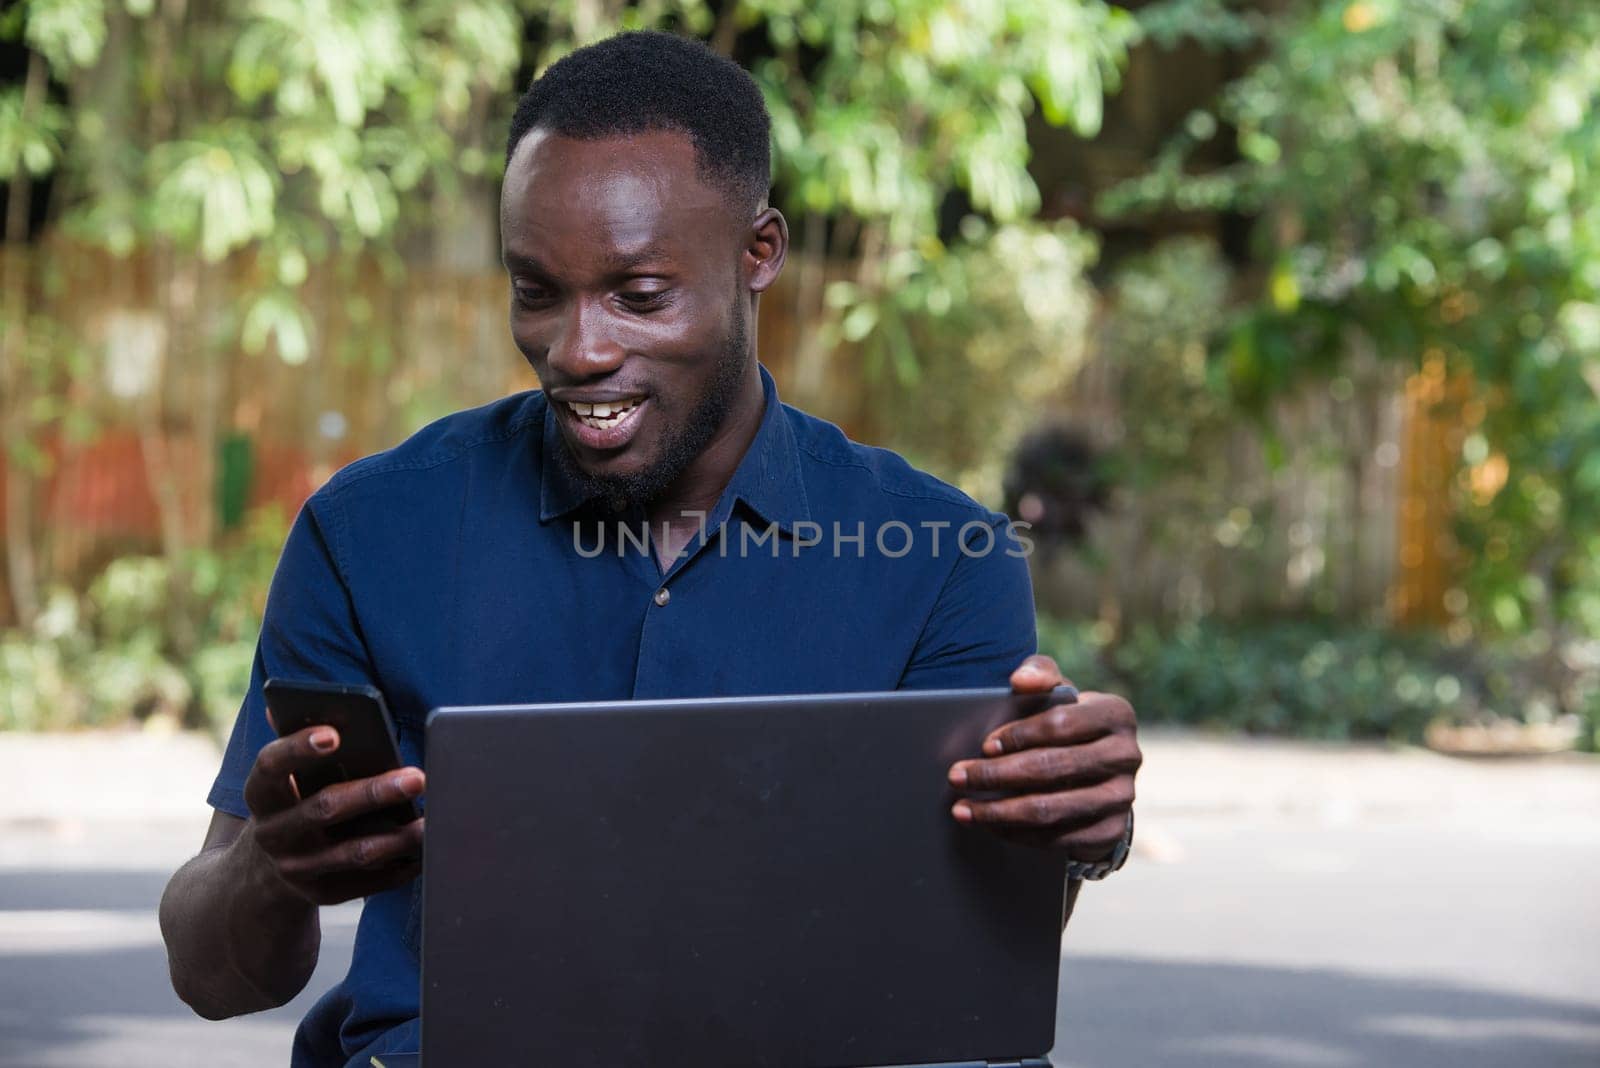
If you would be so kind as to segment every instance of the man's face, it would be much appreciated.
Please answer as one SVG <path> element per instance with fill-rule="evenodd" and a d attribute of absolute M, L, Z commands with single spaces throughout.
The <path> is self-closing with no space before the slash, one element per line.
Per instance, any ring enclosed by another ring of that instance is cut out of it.
<path fill-rule="evenodd" d="M 535 128 L 519 145 L 506 171 L 501 206 L 502 251 L 513 289 L 510 321 L 513 338 L 540 378 L 566 447 L 567 470 L 615 504 L 654 501 L 716 436 L 751 372 L 747 292 L 741 283 L 740 256 L 749 221 L 732 212 L 726 195 L 699 177 L 692 141 L 676 132 L 651 132 L 605 140 L 574 140 Z"/>

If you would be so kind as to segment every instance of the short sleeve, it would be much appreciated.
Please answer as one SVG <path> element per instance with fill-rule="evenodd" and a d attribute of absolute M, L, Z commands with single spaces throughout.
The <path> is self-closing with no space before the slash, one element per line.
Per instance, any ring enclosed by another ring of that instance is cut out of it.
<path fill-rule="evenodd" d="M 1033 593 L 1024 545 L 1003 516 L 991 523 L 989 538 L 978 524 L 968 525 L 975 530 L 958 548 L 960 554 L 929 616 L 897 688 L 904 689 L 946 689 L 1006 686 L 1013 670 L 1037 649 Z"/>
<path fill-rule="evenodd" d="M 215 809 L 245 819 L 249 813 L 242 794 L 244 783 L 260 749 L 275 736 L 266 716 L 263 685 L 271 678 L 377 685 L 347 586 L 341 575 L 331 531 L 318 514 L 319 509 L 333 509 L 334 503 L 315 496 L 301 510 L 292 527 L 271 582 L 249 684 L 223 756 L 222 766 L 206 800 Z"/>

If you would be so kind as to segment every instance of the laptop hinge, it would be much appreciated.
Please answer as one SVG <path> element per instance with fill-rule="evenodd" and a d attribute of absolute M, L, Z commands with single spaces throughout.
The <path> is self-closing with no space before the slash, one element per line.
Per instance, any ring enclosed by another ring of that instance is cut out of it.
<path fill-rule="evenodd" d="M 940 1062 L 931 1064 L 899 1065 L 894 1068 L 1052 1068 L 1048 1059 L 1040 1057 L 1019 1060 L 993 1061 Z"/>

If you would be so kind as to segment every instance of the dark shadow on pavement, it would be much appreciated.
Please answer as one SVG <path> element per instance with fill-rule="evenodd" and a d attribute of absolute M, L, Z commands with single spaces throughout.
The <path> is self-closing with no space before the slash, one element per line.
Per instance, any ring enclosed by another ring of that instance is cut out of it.
<path fill-rule="evenodd" d="M 1447 1068 L 1596 1068 L 1600 1062 L 1600 993 L 1574 990 L 1587 1004 L 1455 986 L 1441 981 L 1386 978 L 1339 971 L 1072 955 L 1064 963 L 1055 1061 L 1071 1068 L 1250 1068 L 1255 1065 Z M 131 944 L 24 952 L 0 944 L 0 1067 L 57 1065 L 171 1068 L 285 1062 L 294 1022 L 346 968 L 353 930 L 347 923 L 326 926 L 322 963 L 306 992 L 288 1006 L 235 1023 L 212 1024 L 195 1017 L 171 992 L 153 913 L 166 875 L 144 871 L 9 871 L 0 876 L 0 909 L 102 909 L 142 913 L 149 930 Z M 125 1056 L 108 1059 L 86 1051 L 117 1048 L 118 1026 L 128 1033 Z"/>
<path fill-rule="evenodd" d="M 31 870 L 7 871 L 0 875 L 0 910 L 97 909 L 155 909 L 171 873 L 146 870 Z"/>
<path fill-rule="evenodd" d="M 324 923 L 323 948 L 317 971 L 305 991 L 285 1007 L 216 1024 L 197 1017 L 172 992 L 155 912 L 169 873 L 134 870 L 24 870 L 0 872 L 0 916 L 20 910 L 102 910 L 114 914 L 114 945 L 96 946 L 92 927 L 70 945 L 23 948 L 0 941 L 0 1068 L 70 1065 L 74 1068 L 145 1068 L 287 1063 L 293 1028 L 314 1000 L 341 976 L 348 964 L 354 929 L 349 923 Z M 118 1056 L 107 1056 L 106 1049 L 122 1050 Z"/>

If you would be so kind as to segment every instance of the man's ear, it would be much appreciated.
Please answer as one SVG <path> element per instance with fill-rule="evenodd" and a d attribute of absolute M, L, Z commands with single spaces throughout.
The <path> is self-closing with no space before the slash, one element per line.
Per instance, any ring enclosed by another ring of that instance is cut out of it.
<path fill-rule="evenodd" d="M 746 233 L 742 262 L 749 290 L 755 293 L 763 292 L 776 281 L 784 264 L 789 242 L 789 234 L 786 220 L 776 208 L 767 207 L 756 216 Z"/>

